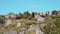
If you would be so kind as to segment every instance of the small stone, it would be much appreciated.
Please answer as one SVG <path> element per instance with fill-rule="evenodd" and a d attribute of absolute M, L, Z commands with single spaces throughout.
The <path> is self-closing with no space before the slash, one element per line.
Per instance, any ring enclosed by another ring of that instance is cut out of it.
<path fill-rule="evenodd" d="M 19 23 L 18 22 L 17 27 L 21 26 L 21 23 Z"/>

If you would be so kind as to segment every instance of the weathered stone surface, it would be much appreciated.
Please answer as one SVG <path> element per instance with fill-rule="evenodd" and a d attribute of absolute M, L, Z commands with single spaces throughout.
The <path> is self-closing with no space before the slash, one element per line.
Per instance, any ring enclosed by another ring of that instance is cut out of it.
<path fill-rule="evenodd" d="M 40 21 L 44 21 L 45 18 L 41 17 L 40 17 L 36 20 Z"/>
<path fill-rule="evenodd" d="M 11 30 L 4 32 L 4 34 L 17 34 L 17 31 Z"/>
<path fill-rule="evenodd" d="M 36 34 L 45 34 L 41 31 L 36 31 Z"/>
<path fill-rule="evenodd" d="M 35 30 L 39 29 L 40 25 L 38 24 L 35 25 L 36 24 L 30 25 L 29 31 L 30 30 Z"/>
<path fill-rule="evenodd" d="M 38 19 L 40 17 L 37 13 L 37 15 L 35 15 L 35 19 Z"/>
<path fill-rule="evenodd" d="M 7 26 L 13 23 L 12 20 L 6 20 L 5 23 L 4 27 L 5 26 Z"/>
<path fill-rule="evenodd" d="M 25 31 L 23 31 L 18 34 L 25 34 Z"/>
<path fill-rule="evenodd" d="M 17 27 L 20 27 L 21 25 L 21 23 L 19 23 L 18 22 Z"/>

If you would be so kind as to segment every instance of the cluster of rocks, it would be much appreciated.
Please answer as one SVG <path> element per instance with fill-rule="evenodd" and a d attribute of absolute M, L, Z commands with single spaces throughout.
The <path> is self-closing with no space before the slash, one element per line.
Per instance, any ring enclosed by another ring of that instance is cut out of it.
<path fill-rule="evenodd" d="M 50 17 L 50 13 L 51 12 L 47 11 L 44 17 L 43 13 L 37 14 L 36 15 L 33 11 L 31 15 L 29 15 L 29 19 L 33 18 L 32 17 L 36 19 L 38 20 L 36 21 L 40 21 L 40 22 L 45 20 L 45 18 Z M 7 23 L 5 24 L 9 24 L 8 25 L 12 23 L 14 23 L 12 22 L 16 20 L 12 20 L 8 19 L 4 21 Z M 58 14 L 59 16 L 60 12 L 57 12 L 55 9 L 52 13 L 53 16 Z M 14 14 L 9 14 L 9 16 L 8 14 L 9 18 L 13 18 L 16 17 Z M 23 15 L 19 13 L 18 16 L 17 14 L 17 19 L 21 18 L 22 18 Z M 6 17 L 7 19 L 7 16 Z M 18 17 L 19 17 L 20 18 L 18 18 Z M 17 26 L 18 26 L 18 25 L 17 24 Z"/>
<path fill-rule="evenodd" d="M 45 33 L 41 31 L 40 28 L 45 26 L 47 24 L 41 25 L 43 24 L 35 24 L 37 25 L 33 24 L 29 26 L 29 29 L 23 28 L 21 29 L 24 30 L 19 33 L 22 34 L 34 34 L 32 33 L 37 34 L 43 34 Z"/>
<path fill-rule="evenodd" d="M 29 26 L 28 27 L 30 28 L 24 27 L 20 28 L 19 33 L 15 30 L 16 28 L 12 30 L 11 29 L 7 31 L 4 31 L 3 34 L 34 34 L 32 33 L 39 34 L 44 34 L 44 32 L 39 29 L 42 28 L 47 24 L 41 23 L 43 24 L 33 24 Z M 22 26 L 21 25 L 19 22 L 16 27 L 18 28 Z M 1 32 L 1 34 L 2 34 L 2 33 Z"/>
<path fill-rule="evenodd" d="M 19 13 L 18 15 L 13 14 L 9 14 L 1 17 L 6 20 L 5 21 L 5 22 L 3 26 L 2 25 L 2 30 L 5 30 L 3 29 L 9 26 L 9 25 L 14 24 L 15 26 L 13 26 L 14 28 L 15 29 L 20 27 L 20 31 L 19 34 L 29 34 L 27 33 L 34 34 L 30 32 L 34 31 L 35 34 L 43 34 L 45 33 L 41 31 L 40 28 L 42 28 L 47 24 L 41 23 L 43 24 L 38 24 L 39 22 L 43 22 L 46 18 L 58 15 L 60 15 L 60 10 L 58 13 L 55 9 L 52 13 L 52 14 L 51 16 L 49 11 L 47 11 L 45 15 L 43 13 L 37 14 L 36 15 L 33 11 L 31 15 L 30 13 L 28 16 L 28 19 L 31 20 L 34 18 L 37 20 L 37 24 L 33 24 L 27 27 L 23 27 L 24 24 L 20 23 L 19 19 L 18 21 L 17 19 L 25 18 L 24 17 L 24 15 Z M 14 30 L 8 30 L 10 31 L 5 31 L 4 34 L 18 34 L 18 32 Z M 17 18 L 15 19 L 17 20 L 12 20 L 13 18 Z M 15 24 L 16 22 L 16 25 Z"/>

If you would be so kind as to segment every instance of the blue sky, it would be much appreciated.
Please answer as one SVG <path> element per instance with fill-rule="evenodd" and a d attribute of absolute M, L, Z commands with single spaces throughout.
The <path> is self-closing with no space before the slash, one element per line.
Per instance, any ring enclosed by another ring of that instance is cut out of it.
<path fill-rule="evenodd" d="M 19 13 L 19 12 L 23 13 L 25 11 L 29 10 L 30 14 L 32 12 L 41 12 L 45 13 L 48 9 L 51 13 L 52 10 L 60 10 L 60 0 L 0 0 L 0 14 L 8 14 L 10 12 Z"/>

